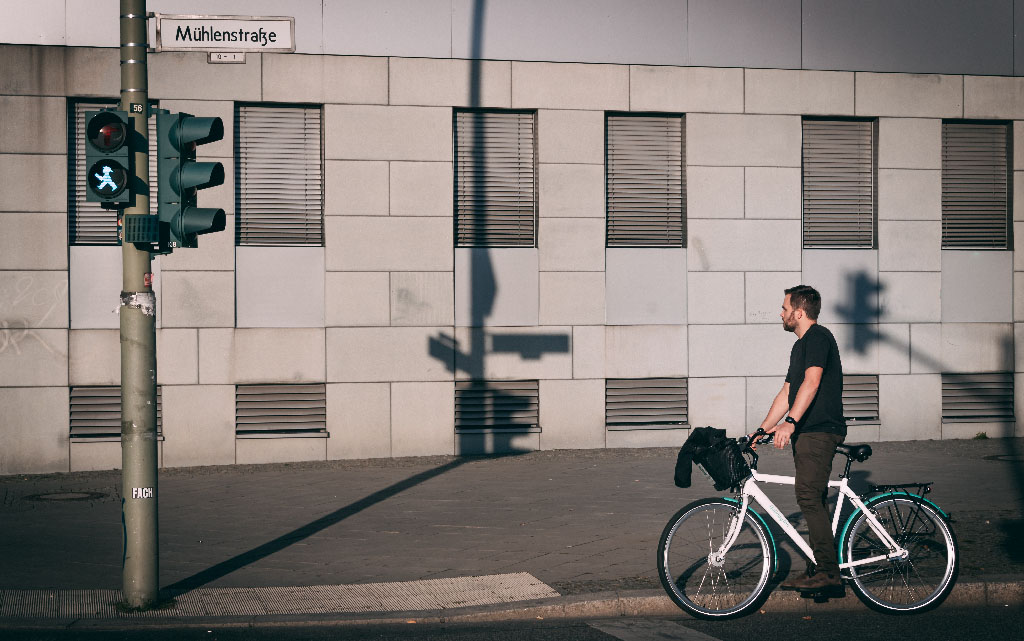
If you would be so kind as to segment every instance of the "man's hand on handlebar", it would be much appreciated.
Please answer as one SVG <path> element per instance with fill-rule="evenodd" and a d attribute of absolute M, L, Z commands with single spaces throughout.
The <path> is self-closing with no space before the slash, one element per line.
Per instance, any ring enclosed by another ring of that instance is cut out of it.
<path fill-rule="evenodd" d="M 757 431 L 743 438 L 741 442 L 749 444 L 750 449 L 755 450 L 757 449 L 757 445 L 764 444 L 773 444 L 774 435 L 771 432 L 775 430 L 766 430 L 760 427 Z"/>
<path fill-rule="evenodd" d="M 763 430 L 767 434 L 774 437 L 774 446 L 778 449 L 782 449 L 787 446 L 791 442 L 795 427 L 792 423 L 782 422 L 781 423 Z M 760 431 L 764 428 L 759 428 Z"/>

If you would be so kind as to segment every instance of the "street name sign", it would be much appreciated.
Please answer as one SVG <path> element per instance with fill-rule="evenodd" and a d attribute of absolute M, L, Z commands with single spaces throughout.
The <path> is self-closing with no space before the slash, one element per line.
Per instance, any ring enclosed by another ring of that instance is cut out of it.
<path fill-rule="evenodd" d="M 255 52 L 295 52 L 294 17 L 216 16 L 153 14 L 156 24 L 155 51 Z"/>

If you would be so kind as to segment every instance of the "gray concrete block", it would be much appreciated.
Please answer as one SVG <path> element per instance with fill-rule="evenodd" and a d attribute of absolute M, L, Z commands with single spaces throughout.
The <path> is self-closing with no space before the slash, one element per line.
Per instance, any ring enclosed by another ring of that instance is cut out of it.
<path fill-rule="evenodd" d="M 856 115 L 874 116 L 938 118 L 963 118 L 963 76 L 928 74 L 902 74 L 857 72 L 856 77 Z"/>
<path fill-rule="evenodd" d="M 0 68 L 5 69 L 4 79 L 0 84 L 0 93 L 8 95 L 34 95 L 61 96 L 66 95 L 65 57 L 68 50 L 60 47 L 41 47 L 18 45 L 5 45 L 0 48 Z M 104 77 L 119 76 L 116 66 L 112 73 L 104 74 Z M 114 52 L 115 60 L 118 53 Z"/>
<path fill-rule="evenodd" d="M 458 326 L 455 331 L 455 342 L 460 351 L 455 355 L 456 378 L 460 380 L 476 379 L 499 380 L 572 379 L 572 328 L 565 326 L 545 326 L 541 327 L 509 327 L 487 330 L 481 335 L 481 329 Z M 475 347 L 482 343 L 482 357 Z"/>
<path fill-rule="evenodd" d="M 156 331 L 157 349 L 157 379 L 159 385 L 196 385 L 199 381 L 198 338 L 198 329 L 160 329 Z"/>
<path fill-rule="evenodd" d="M 878 228 L 879 271 L 941 271 L 941 221 L 879 221 Z"/>
<path fill-rule="evenodd" d="M 566 164 L 539 164 L 538 169 L 539 192 L 538 209 L 540 218 L 591 217 L 596 218 L 603 217 L 605 213 L 605 169 L 600 165 Z"/>
<path fill-rule="evenodd" d="M 910 324 L 883 323 L 878 325 L 879 342 L 878 347 L 878 360 L 877 373 L 884 374 L 909 374 L 911 370 L 910 335 Z M 869 374 L 875 372 L 864 372 Z"/>
<path fill-rule="evenodd" d="M 326 444 L 328 439 L 322 438 L 306 438 L 291 437 L 287 438 L 237 438 L 235 447 L 237 464 L 263 464 L 326 460 Z"/>
<path fill-rule="evenodd" d="M 68 167 L 66 155 L 18 154 L 0 154 L 0 175 L 4 176 L 9 186 L 0 205 L 0 211 L 20 213 L 33 212 L 66 212 L 67 208 Z M 66 231 L 62 236 L 66 239 Z"/>
<path fill-rule="evenodd" d="M 70 286 L 69 300 L 70 326 L 74 329 L 117 329 L 120 325 L 118 313 L 120 302 L 119 296 L 122 286 L 122 249 L 117 246 L 71 246 L 68 251 L 70 266 L 69 270 Z M 163 320 L 158 307 L 158 320 Z M 163 301 L 158 296 L 158 305 Z"/>
<path fill-rule="evenodd" d="M 941 427 L 941 439 L 972 439 L 982 434 L 990 438 L 1010 438 L 1016 433 L 1014 422 L 986 422 L 974 423 L 942 422 Z"/>
<path fill-rule="evenodd" d="M 688 220 L 708 218 L 743 218 L 745 205 L 744 167 L 707 167 L 690 165 L 686 167 L 687 177 L 687 206 L 686 215 Z"/>
<path fill-rule="evenodd" d="M 169 271 L 163 275 L 162 326 L 167 327 L 231 327 L 235 324 L 234 295 L 234 274 L 230 272 L 201 272 Z"/>
<path fill-rule="evenodd" d="M 325 323 L 324 247 L 241 247 L 236 248 L 235 294 L 236 316 L 235 327 L 323 327 Z"/>
<path fill-rule="evenodd" d="M 388 99 L 388 60 L 384 58 L 345 56 L 298 55 L 294 53 L 263 55 L 262 82 L 263 100 L 269 102 L 280 102 L 386 104 Z"/>
<path fill-rule="evenodd" d="M 323 25 L 329 25 L 334 37 L 324 39 L 324 53 L 340 55 L 355 51 L 384 56 L 423 56 L 435 58 L 446 58 L 452 56 L 452 6 L 448 0 L 425 0 L 410 3 L 405 0 L 381 0 L 369 5 L 353 0 L 339 0 L 316 5 L 322 13 Z"/>
<path fill-rule="evenodd" d="M 662 447 L 679 447 L 684 443 L 689 434 L 689 428 L 680 428 L 615 431 L 608 431 L 606 438 L 608 448 L 639 448 Z"/>
<path fill-rule="evenodd" d="M 745 322 L 744 306 L 745 302 L 745 280 L 743 272 L 694 272 L 686 276 L 686 286 L 688 291 L 687 320 L 693 324 L 741 324 Z"/>
<path fill-rule="evenodd" d="M 450 162 L 452 158 L 452 113 L 450 108 L 432 107 L 354 105 L 329 105 L 324 107 L 325 158 L 347 160 L 397 160 Z"/>
<path fill-rule="evenodd" d="M 148 55 L 149 87 L 149 98 L 156 99 L 230 100 L 257 102 L 263 99 L 262 56 L 249 54 L 243 64 L 208 64 L 206 52 L 162 52 Z"/>
<path fill-rule="evenodd" d="M 42 387 L 0 388 L 0 407 L 4 407 L 4 417 L 0 424 L 0 440 L 4 444 L 0 451 L 0 475 L 63 472 L 69 471 L 69 392 L 66 386 L 56 387 Z"/>
<path fill-rule="evenodd" d="M 795 271 L 800 269 L 801 243 L 800 220 L 690 220 L 689 224 L 688 271 Z"/>
<path fill-rule="evenodd" d="M 451 216 L 453 211 L 453 166 L 451 162 L 391 162 L 390 167 L 390 215 L 395 216 Z"/>
<path fill-rule="evenodd" d="M 601 379 L 589 380 L 575 380 L 539 381 L 539 418 L 542 431 L 539 437 L 540 449 L 580 449 L 605 447 L 605 381 Z"/>
<path fill-rule="evenodd" d="M 800 167 L 802 130 L 800 116 L 720 114 L 691 114 L 686 118 L 687 163 L 693 165 L 735 166 Z"/>
<path fill-rule="evenodd" d="M 391 455 L 390 386 L 387 382 L 360 384 L 327 384 L 327 427 L 330 437 L 327 442 L 327 460 L 346 459 L 385 458 Z"/>
<path fill-rule="evenodd" d="M 390 206 L 389 163 L 385 161 L 357 161 L 325 160 L 325 178 L 324 211 L 325 215 L 380 216 L 388 215 Z"/>
<path fill-rule="evenodd" d="M 688 378 L 688 420 L 690 425 L 697 426 L 709 425 L 721 429 L 725 429 L 728 436 L 735 437 L 747 434 L 756 426 L 747 422 L 746 415 L 746 379 L 739 377 L 709 378 L 692 378 Z"/>
<path fill-rule="evenodd" d="M 452 272 L 393 272 L 390 278 L 390 321 L 393 326 L 454 326 L 454 281 Z"/>
<path fill-rule="evenodd" d="M 75 442 L 70 443 L 70 472 L 114 470 L 122 468 L 122 450 L 120 441 L 97 441 Z M 157 466 L 162 467 L 162 458 L 163 442 L 158 442 L 157 447 Z"/>
<path fill-rule="evenodd" d="M 60 97 L 14 96 L 0 96 L 0 113 L 5 114 L 0 124 L 0 154 L 67 154 L 68 144 L 66 126 L 67 119 L 66 112 L 67 101 Z"/>
<path fill-rule="evenodd" d="M 1024 221 L 1024 199 L 1016 198 L 1018 199 L 1014 199 L 1013 208 L 1013 222 Z M 1024 193 L 1024 171 L 1014 171 L 1013 176 L 1014 193 Z"/>
<path fill-rule="evenodd" d="M 484 433 L 464 432 L 455 435 L 455 453 L 459 456 L 475 456 L 493 454 L 525 453 L 540 450 L 540 433 Z"/>
<path fill-rule="evenodd" d="M 878 174 L 878 220 L 940 220 L 942 213 L 942 199 L 941 170 L 923 170 L 879 169 Z"/>
<path fill-rule="evenodd" d="M 879 316 L 878 277 L 878 251 L 867 249 L 835 250 L 816 250 L 804 249 L 801 282 L 815 287 L 822 296 L 822 306 L 819 321 L 825 324 L 838 323 L 865 323 L 876 322 Z"/>
<path fill-rule="evenodd" d="M 603 164 L 605 157 L 605 115 L 599 111 L 563 110 L 542 109 L 537 112 L 537 154 L 539 163 L 570 163 Z"/>
<path fill-rule="evenodd" d="M 537 325 L 539 317 L 539 295 L 538 250 L 531 248 L 456 248 L 454 280 L 455 292 L 455 324 L 459 326 L 504 326 Z"/>
<path fill-rule="evenodd" d="M 745 323 L 760 323 L 781 325 L 781 309 L 784 298 L 784 290 L 802 283 L 802 272 L 746 272 L 745 277 Z"/>
<path fill-rule="evenodd" d="M 630 83 L 628 66 L 593 64 L 586 65 L 532 62 L 512 62 L 512 108 L 540 109 L 544 108 L 559 109 L 616 110 L 629 110 L 629 89 Z"/>
<path fill-rule="evenodd" d="M 802 181 L 801 170 L 794 168 L 756 167 L 746 167 L 745 171 L 744 192 L 745 218 L 768 219 L 802 219 Z"/>
<path fill-rule="evenodd" d="M 325 276 L 325 310 L 327 326 L 387 326 L 390 322 L 390 280 L 388 272 L 327 272 Z"/>
<path fill-rule="evenodd" d="M 942 329 L 940 324 L 936 323 L 911 324 L 911 374 L 938 373 L 943 371 L 942 360 Z"/>
<path fill-rule="evenodd" d="M 538 221 L 538 237 L 539 267 L 540 271 L 603 271 L 605 267 L 605 220 L 601 218 L 543 218 Z"/>
<path fill-rule="evenodd" d="M 744 104 L 743 69 L 733 68 L 646 66 L 630 66 L 630 109 L 637 111 L 738 113 L 743 111 Z"/>
<path fill-rule="evenodd" d="M 328 382 L 450 381 L 454 378 L 454 356 L 449 353 L 435 356 L 431 349 L 431 340 L 440 341 L 445 332 L 436 328 L 412 327 L 399 327 L 365 328 L 329 328 L 327 332 L 326 353 Z"/>
<path fill-rule="evenodd" d="M 73 386 L 96 385 L 120 385 L 120 348 L 119 329 L 86 329 L 84 330 L 70 330 L 68 338 L 68 358 L 69 384 Z"/>
<path fill-rule="evenodd" d="M 915 375 L 879 375 L 880 441 L 898 440 L 917 440 L 941 438 L 941 377 L 937 374 L 919 374 Z"/>
<path fill-rule="evenodd" d="M 63 271 L 0 271 L 0 326 L 7 328 L 66 328 L 68 324 L 68 273 Z"/>
<path fill-rule="evenodd" d="M 878 277 L 881 288 L 879 294 L 880 318 L 887 322 L 936 323 L 941 321 L 941 272 L 881 272 Z"/>
<path fill-rule="evenodd" d="M 1013 314 L 1013 319 L 1015 322 L 1020 321 L 1024 321 L 1024 278 L 1015 273 L 1014 276 Z"/>
<path fill-rule="evenodd" d="M 635 378 L 688 376 L 691 363 L 688 340 L 688 327 L 684 325 L 641 325 L 637 326 L 606 326 L 605 331 L 605 375 L 609 378 Z"/>
<path fill-rule="evenodd" d="M 963 373 L 982 372 L 1012 371 L 1014 364 L 1014 331 L 1012 323 L 982 323 L 978 322 L 958 323 L 943 322 L 941 326 L 942 371 Z"/>
<path fill-rule="evenodd" d="M 598 325 L 605 323 L 605 276 L 600 272 L 540 272 L 539 277 L 539 324 L 544 325 Z"/>
<path fill-rule="evenodd" d="M 64 386 L 68 385 L 68 329 L 0 328 L 0 387 L 43 387 Z"/>
<path fill-rule="evenodd" d="M 453 269 L 453 228 L 452 217 L 376 217 L 332 216 L 325 220 L 326 267 L 331 271 L 449 271 Z"/>
<path fill-rule="evenodd" d="M 687 250 L 680 248 L 607 248 L 606 252 L 606 322 L 613 325 L 650 324 L 685 324 L 687 320 L 687 285 L 688 277 L 686 272 Z"/>
<path fill-rule="evenodd" d="M 208 328 L 199 330 L 199 384 L 317 383 L 325 381 L 325 330 L 321 328 L 233 329 Z"/>
<path fill-rule="evenodd" d="M 1008 77 L 968 76 L 963 77 L 964 89 L 964 117 L 983 119 L 1024 119 L 1024 78 Z"/>
<path fill-rule="evenodd" d="M 1024 323 L 1015 323 L 1014 328 L 1015 366 L 1014 371 L 1018 373 L 1024 372 Z M 1017 388 L 1018 392 L 1021 388 L 1018 384 Z"/>
<path fill-rule="evenodd" d="M 689 376 L 696 377 L 770 376 L 786 372 L 794 336 L 782 330 L 780 322 L 779 326 L 763 325 L 690 325 Z"/>
<path fill-rule="evenodd" d="M 65 242 L 52 242 L 53 238 L 67 239 L 67 215 L 63 213 L 2 213 L 0 217 L 0 269 L 9 270 L 66 270 L 68 266 L 68 251 Z"/>
<path fill-rule="evenodd" d="M 788 357 L 786 361 L 776 368 L 780 375 L 774 376 L 757 377 L 747 376 L 746 381 L 746 412 L 747 424 L 753 429 L 761 425 L 768 413 L 776 395 L 779 394 L 785 381 L 785 373 L 788 366 Z"/>
<path fill-rule="evenodd" d="M 745 69 L 744 74 L 745 87 L 744 100 L 746 113 L 812 115 L 854 115 L 854 74 L 847 72 L 776 69 Z"/>
<path fill-rule="evenodd" d="M 470 60 L 418 58 L 389 58 L 389 102 L 393 105 L 408 105 L 507 108 L 511 107 L 511 62 L 486 60 L 474 62 Z"/>
<path fill-rule="evenodd" d="M 120 86 L 120 53 L 118 48 L 70 47 L 64 51 L 66 55 L 63 71 L 66 95 L 88 97 L 104 96 L 113 98 L 119 96 Z M 150 79 L 154 76 L 150 67 Z M 150 92 L 150 98 L 155 98 L 154 94 Z"/>
<path fill-rule="evenodd" d="M 230 465 L 236 463 L 235 448 L 235 385 L 163 385 L 161 390 L 162 398 L 162 427 L 165 440 L 163 445 L 164 465 L 171 467 L 214 465 Z"/>
<path fill-rule="evenodd" d="M 941 169 L 941 119 L 903 118 L 878 118 L 878 168 L 915 169 Z"/>
<path fill-rule="evenodd" d="M 602 324 L 594 326 L 573 326 L 572 331 L 572 379 L 584 379 L 605 378 L 605 328 Z"/>
<path fill-rule="evenodd" d="M 942 250 L 941 295 L 942 322 L 987 322 L 1003 323 L 1013 321 L 1014 289 L 1013 256 L 1010 252 L 998 251 Z"/>
<path fill-rule="evenodd" d="M 455 454 L 454 413 L 454 385 L 450 383 L 421 383 L 392 383 L 391 388 L 391 447 L 393 457 Z"/>

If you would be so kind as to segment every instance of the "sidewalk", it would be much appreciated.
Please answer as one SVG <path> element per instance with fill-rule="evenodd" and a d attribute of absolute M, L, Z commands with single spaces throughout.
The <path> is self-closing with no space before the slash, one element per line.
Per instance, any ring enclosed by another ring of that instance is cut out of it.
<path fill-rule="evenodd" d="M 698 473 L 687 491 L 673 487 L 674 449 L 539 452 L 505 457 L 459 459 L 448 457 L 163 470 L 159 479 L 161 587 L 175 599 L 172 609 L 124 615 L 113 609 L 121 582 L 120 472 L 0 477 L 0 625 L 44 625 L 121 620 L 129 622 L 296 619 L 368 619 L 552 616 L 679 613 L 661 591 L 653 561 L 658 538 L 666 521 L 682 504 L 716 494 Z M 962 553 L 960 582 L 950 599 L 969 603 L 1024 603 L 1024 557 L 1006 538 L 1023 530 L 1024 439 L 975 441 L 932 441 L 872 444 L 876 455 L 853 471 L 853 483 L 934 481 L 932 499 L 953 515 Z M 854 597 L 819 605 L 777 592 L 766 608 L 862 607 Z M 783 474 L 793 472 L 789 453 L 761 451 L 761 471 Z M 799 513 L 789 487 L 777 486 L 768 491 L 787 515 Z M 791 561 L 785 553 L 779 567 L 785 572 Z"/>

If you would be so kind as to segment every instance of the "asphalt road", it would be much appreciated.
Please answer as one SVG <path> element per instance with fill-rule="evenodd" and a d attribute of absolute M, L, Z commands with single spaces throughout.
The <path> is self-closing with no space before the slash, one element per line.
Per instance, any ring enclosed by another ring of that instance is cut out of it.
<path fill-rule="evenodd" d="M 571 620 L 512 622 L 485 625 L 449 624 L 437 625 L 409 624 L 402 626 L 340 626 L 278 625 L 262 627 L 217 627 L 106 629 L 77 629 L 54 631 L 0 630 L 0 636 L 7 641 L 63 641 L 67 640 L 100 641 L 246 641 L 322 641 L 333 640 L 360 641 L 398 639 L 416 641 L 645 641 L 678 639 L 684 641 L 789 641 L 800 638 L 822 641 L 891 641 L 898 638 L 902 641 L 947 641 L 1012 638 L 1012 630 L 1024 630 L 1024 608 L 998 608 L 969 610 L 941 608 L 933 612 L 909 617 L 894 617 L 863 610 L 824 613 L 820 615 L 774 614 L 754 615 L 734 621 L 706 622 L 683 617 L 674 618 Z"/>

